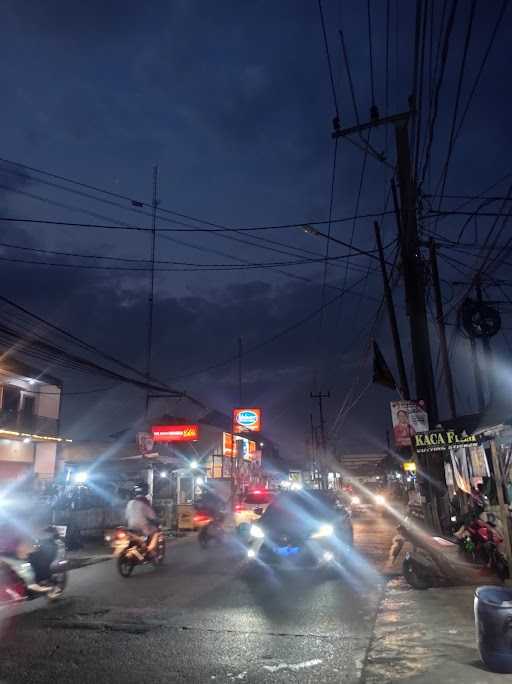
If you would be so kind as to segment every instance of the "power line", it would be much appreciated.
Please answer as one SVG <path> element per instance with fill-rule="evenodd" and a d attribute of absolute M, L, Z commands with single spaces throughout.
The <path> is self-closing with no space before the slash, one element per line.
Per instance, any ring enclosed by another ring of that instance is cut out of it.
<path fill-rule="evenodd" d="M 326 257 L 320 257 L 316 259 L 304 259 L 292 261 L 274 262 L 264 262 L 246 263 L 239 265 L 227 264 L 211 265 L 198 265 L 189 267 L 165 268 L 154 268 L 155 272 L 227 272 L 251 269 L 270 269 L 280 267 L 292 267 L 319 264 L 328 260 L 337 261 L 351 258 L 358 253 Z M 49 267 L 64 268 L 74 268 L 84 270 L 97 270 L 114 272 L 118 271 L 129 272 L 147 272 L 152 270 L 150 266 L 144 267 L 87 264 L 56 262 L 6 257 L 0 257 L 0 261 L 6 262 Z M 367 256 L 372 256 L 372 252 L 366 252 Z M 358 255 L 365 254 L 361 249 Z"/>
<path fill-rule="evenodd" d="M 466 106 L 460 120 L 454 139 L 457 140 L 477 89 L 478 85 L 494 43 L 500 26 L 502 22 L 505 12 L 509 3 L 509 0 L 503 0 L 498 17 L 492 32 L 490 39 L 480 66 L 476 76 L 467 101 Z"/>
<path fill-rule="evenodd" d="M 452 33 L 458 0 L 453 0 L 444 37 L 442 53 L 441 54 L 440 71 L 434 93 L 434 98 L 432 115 L 430 119 L 426 151 L 421 174 L 421 178 L 418 189 L 420 190 L 425 178 L 427 169 L 430 162 L 431 153 L 434 135 L 434 131 L 438 113 L 440 92 L 444 78 L 444 75 L 447 62 L 451 33 Z"/>
<path fill-rule="evenodd" d="M 198 227 L 184 228 L 157 228 L 157 232 L 178 233 L 201 233 L 214 234 L 264 231 L 289 229 L 296 228 L 302 228 L 304 224 L 323 225 L 327 225 L 330 223 L 339 223 L 350 222 L 356 219 L 373 218 L 381 215 L 381 212 L 371 212 L 357 216 L 342 217 L 338 218 L 317 220 L 309 220 L 305 219 L 299 222 L 293 223 L 234 228 L 224 227 L 214 229 L 210 229 Z M 117 224 L 95 224 L 91 223 L 62 221 L 51 219 L 20 218 L 3 216 L 0 221 L 19 223 L 37 224 L 61 226 L 70 228 L 81 227 L 95 229 L 124 230 L 129 230 L 147 232 L 151 232 L 152 228 L 146 228 L 141 226 Z M 16 188 L 13 192 L 22 192 Z M 394 213 L 392 210 L 385 213 L 390 214 Z M 5 187 L 0 184 L 0 188 Z"/>
<path fill-rule="evenodd" d="M 279 339 L 312 320 L 322 313 L 324 309 L 329 307 L 347 292 L 351 291 L 361 283 L 364 279 L 364 277 L 355 282 L 344 291 L 329 300 L 322 306 L 316 309 L 300 320 L 286 327 L 277 333 L 254 345 L 244 349 L 244 357 L 251 353 L 255 352 Z M 174 382 L 213 371 L 239 360 L 239 354 L 235 355 L 197 370 L 184 374 L 168 380 L 168 382 Z"/>
<path fill-rule="evenodd" d="M 47 319 L 33 312 L 12 300 L 4 296 L 0 295 L 0 301 L 7 305 L 23 316 L 27 316 L 30 321 L 35 321 L 62 335 L 86 350 L 95 353 L 125 369 L 147 379 L 147 375 L 137 368 L 128 364 L 90 343 L 84 340 L 65 329 L 53 323 Z M 160 390 L 171 390 L 164 383 L 160 383 Z M 152 382 L 158 382 L 151 378 Z"/>
<path fill-rule="evenodd" d="M 372 108 L 375 107 L 375 91 L 374 76 L 373 53 L 373 41 L 372 32 L 371 9 L 371 0 L 367 0 L 367 7 L 368 29 L 369 57 L 370 78 L 371 94 L 371 100 Z"/>
<path fill-rule="evenodd" d="M 338 120 L 340 117 L 340 112 L 338 103 L 331 57 L 329 47 L 326 29 L 324 14 L 322 6 L 322 0 L 318 0 L 319 13 L 322 31 L 327 62 L 331 86 L 334 106 Z"/>
<path fill-rule="evenodd" d="M 448 175 L 448 171 L 454 148 L 456 124 L 457 120 L 461 97 L 462 87 L 469 48 L 472 32 L 476 7 L 476 0 L 472 0 L 466 32 L 461 63 L 459 71 L 456 91 L 455 104 L 450 131 L 448 145 L 448 150 L 441 174 L 440 183 L 441 181 L 440 199 L 439 197 L 438 209 L 440 209 L 442 199 L 446 186 Z"/>

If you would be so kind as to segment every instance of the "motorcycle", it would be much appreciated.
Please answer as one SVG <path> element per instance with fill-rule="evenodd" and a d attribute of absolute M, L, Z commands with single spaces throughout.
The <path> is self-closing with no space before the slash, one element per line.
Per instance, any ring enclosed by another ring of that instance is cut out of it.
<path fill-rule="evenodd" d="M 462 552 L 470 556 L 475 563 L 487 566 L 494 571 L 501 580 L 509 578 L 509 570 L 507 560 L 498 548 L 504 543 L 504 538 L 497 525 L 496 517 L 493 513 L 481 512 L 478 516 L 474 515 L 465 521 L 455 533 L 455 537 L 459 540 Z"/>
<path fill-rule="evenodd" d="M 199 528 L 198 541 L 202 549 L 206 549 L 211 541 L 214 541 L 222 544 L 225 538 L 224 521 L 225 517 L 224 513 L 211 514 L 211 513 L 198 511 L 194 517 L 194 525 Z"/>
<path fill-rule="evenodd" d="M 407 519 L 397 527 L 398 534 L 393 541 L 391 552 L 392 561 L 396 561 L 405 544 L 409 544 L 411 548 L 406 552 L 402 565 L 402 573 L 407 582 L 414 588 L 421 590 L 436 586 L 451 586 L 463 584 L 481 583 L 485 579 L 482 575 L 491 573 L 491 569 L 485 566 L 477 565 L 460 554 L 460 542 L 429 534 L 422 530 L 415 524 Z"/>
<path fill-rule="evenodd" d="M 33 551 L 28 554 L 26 559 L 19 559 L 15 557 L 7 556 L 0 557 L 0 606 L 38 598 L 44 596 L 49 600 L 54 600 L 62 594 L 67 584 L 67 564 L 64 545 L 57 531 L 53 528 L 48 528 L 48 536 L 35 541 Z"/>
<path fill-rule="evenodd" d="M 154 552 L 150 554 L 147 550 L 147 540 L 145 536 L 133 530 L 123 527 L 118 527 L 112 536 L 111 542 L 113 549 L 113 554 L 117 559 L 117 567 L 119 572 L 122 577 L 126 578 L 130 577 L 135 567 L 139 565 L 146 565 L 151 564 L 155 566 L 161 565 L 165 558 L 165 537 L 161 527 L 162 526 L 158 526 L 157 535 L 157 544 Z"/>

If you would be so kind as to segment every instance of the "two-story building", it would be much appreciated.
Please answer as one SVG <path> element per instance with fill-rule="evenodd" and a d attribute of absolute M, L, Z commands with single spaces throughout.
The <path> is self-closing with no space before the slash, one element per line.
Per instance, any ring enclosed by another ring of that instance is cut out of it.
<path fill-rule="evenodd" d="M 0 484 L 32 473 L 40 480 L 50 479 L 54 476 L 57 462 L 57 446 L 62 442 L 70 441 L 60 437 L 59 430 L 62 384 L 60 380 L 10 357 L 4 357 L 0 362 Z"/>

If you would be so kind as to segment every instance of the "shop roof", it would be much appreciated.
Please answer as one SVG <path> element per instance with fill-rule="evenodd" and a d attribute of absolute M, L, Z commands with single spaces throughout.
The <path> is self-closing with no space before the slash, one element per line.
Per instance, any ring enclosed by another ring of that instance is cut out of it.
<path fill-rule="evenodd" d="M 62 387 L 63 381 L 49 374 L 42 370 L 29 365 L 10 355 L 3 357 L 0 366 L 1 369 L 16 375 L 38 380 L 44 383 Z"/>

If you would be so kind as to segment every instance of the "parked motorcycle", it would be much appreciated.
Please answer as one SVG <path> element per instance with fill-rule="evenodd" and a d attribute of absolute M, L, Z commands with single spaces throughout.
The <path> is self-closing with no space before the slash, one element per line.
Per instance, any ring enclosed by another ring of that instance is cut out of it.
<path fill-rule="evenodd" d="M 26 559 L 20 559 L 9 556 L 0 556 L 0 606 L 45 596 L 49 600 L 57 599 L 63 592 L 67 583 L 67 570 L 68 564 L 64 557 L 65 553 L 64 544 L 55 528 L 49 528 L 46 535 L 35 542 L 33 550 L 28 554 Z"/>
<path fill-rule="evenodd" d="M 402 572 L 405 579 L 412 587 L 422 590 L 436 586 L 450 586 L 467 583 L 481 583 L 485 578 L 481 575 L 494 573 L 489 567 L 476 564 L 460 553 L 460 544 L 443 537 L 429 534 L 420 529 L 414 522 L 407 519 L 397 527 L 398 534 L 394 540 L 391 552 L 391 557 L 395 562 L 406 543 L 411 547 L 406 553 L 402 565 Z"/>
<path fill-rule="evenodd" d="M 147 541 L 146 537 L 133 530 L 123 527 L 116 528 L 111 540 L 114 555 L 117 559 L 117 567 L 119 572 L 122 577 L 126 578 L 130 577 L 135 567 L 139 565 L 144 565 L 151 564 L 155 566 L 161 565 L 165 558 L 165 537 L 160 525 L 157 532 L 157 544 L 154 553 L 150 554 L 147 550 Z"/>
<path fill-rule="evenodd" d="M 499 549 L 504 542 L 504 538 L 497 524 L 496 515 L 482 511 L 479 515 L 467 516 L 464 522 L 454 534 L 459 541 L 462 551 L 472 559 L 475 563 L 486 566 L 493 570 L 502 581 L 509 577 L 509 569 L 506 559 Z"/>

